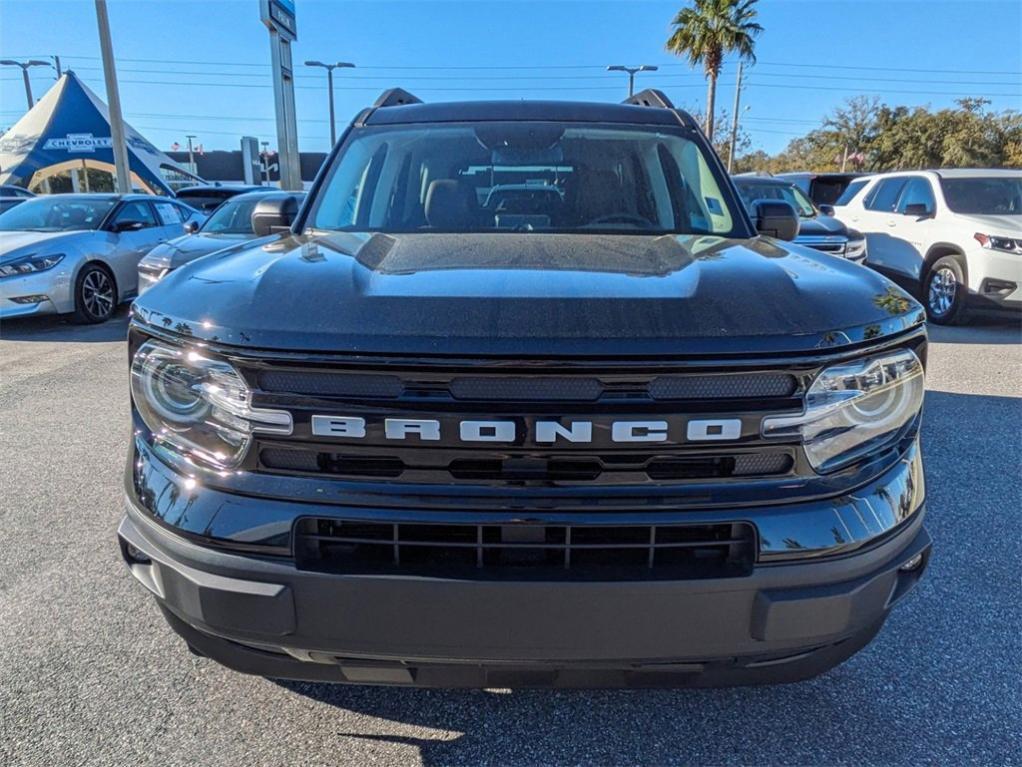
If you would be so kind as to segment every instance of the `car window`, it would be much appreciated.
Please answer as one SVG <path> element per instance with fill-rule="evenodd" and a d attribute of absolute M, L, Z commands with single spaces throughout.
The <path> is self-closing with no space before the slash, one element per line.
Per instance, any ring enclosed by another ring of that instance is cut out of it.
<path fill-rule="evenodd" d="M 178 224 L 183 222 L 182 211 L 178 206 L 168 202 L 155 202 L 154 206 L 163 225 L 169 225 Z"/>
<path fill-rule="evenodd" d="M 935 200 L 930 182 L 924 177 L 913 177 L 905 185 L 897 206 L 897 213 L 904 214 L 908 205 L 924 205 L 928 213 L 935 213 Z"/>
<path fill-rule="evenodd" d="M 254 234 L 251 222 L 251 216 L 260 200 L 242 197 L 229 200 L 217 208 L 201 228 L 202 232 L 206 234 Z"/>
<path fill-rule="evenodd" d="M 946 204 L 952 212 L 967 214 L 1022 215 L 1022 175 L 1016 176 L 943 178 L 940 180 Z"/>
<path fill-rule="evenodd" d="M 25 200 L 16 206 L 4 211 L 0 218 L 0 231 L 32 230 L 37 231 L 65 231 L 90 230 L 98 228 L 113 206 L 114 200 L 54 195 L 37 197 Z"/>
<path fill-rule="evenodd" d="M 845 189 L 835 202 L 835 206 L 843 206 L 849 204 L 856 196 L 868 183 L 868 179 L 863 179 L 851 182 Z"/>
<path fill-rule="evenodd" d="M 147 203 L 140 201 L 126 202 L 115 215 L 113 222 L 115 224 L 128 221 L 139 221 L 145 224 L 143 228 L 154 227 L 158 225 L 151 208 Z"/>
<path fill-rule="evenodd" d="M 907 182 L 906 178 L 899 177 L 881 180 L 875 189 L 865 201 L 865 207 L 870 210 L 881 212 L 894 212 L 901 191 Z"/>
<path fill-rule="evenodd" d="M 812 203 L 802 190 L 793 184 L 785 183 L 752 183 L 735 181 L 740 195 L 750 215 L 754 213 L 754 203 L 758 200 L 774 200 L 786 202 L 793 207 L 798 215 L 803 218 L 812 218 L 816 215 L 816 211 Z"/>
<path fill-rule="evenodd" d="M 350 138 L 333 165 L 309 221 L 315 229 L 396 232 L 576 232 L 728 234 L 740 220 L 699 145 L 682 131 L 610 125 L 545 122 L 493 122 L 476 124 L 413 125 L 362 129 Z"/>

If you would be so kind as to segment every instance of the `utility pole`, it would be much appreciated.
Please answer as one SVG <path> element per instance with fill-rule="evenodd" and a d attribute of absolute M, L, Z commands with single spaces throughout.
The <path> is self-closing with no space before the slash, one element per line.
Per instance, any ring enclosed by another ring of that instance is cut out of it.
<path fill-rule="evenodd" d="M 131 193 L 131 183 L 129 173 L 129 163 L 112 46 L 106 0 L 95 0 L 96 11 L 104 73 L 111 129 L 112 147 L 115 167 L 117 192 L 122 194 Z"/>
<path fill-rule="evenodd" d="M 734 101 L 732 125 L 727 166 L 727 170 L 730 175 L 732 169 L 736 147 L 739 118 L 740 99 L 743 73 L 743 62 L 740 60 L 738 68 Z"/>
<path fill-rule="evenodd" d="M 59 56 L 53 55 L 52 57 L 56 71 L 56 79 L 60 80 L 59 79 L 63 73 Z"/>
<path fill-rule="evenodd" d="M 39 60 L 31 60 L 24 62 L 8 59 L 0 60 L 0 65 L 13 66 L 21 67 L 28 108 L 30 110 L 34 107 L 34 102 L 28 70 L 32 66 L 50 66 L 50 62 Z"/>
<path fill-rule="evenodd" d="M 634 78 L 636 73 L 648 71 L 657 71 L 659 66 L 653 65 L 642 65 L 635 67 L 630 67 L 622 65 L 611 65 L 607 67 L 607 71 L 619 71 L 628 73 L 629 77 L 628 97 L 634 96 Z"/>
<path fill-rule="evenodd" d="M 192 173 L 196 173 L 196 168 L 194 160 L 193 147 L 193 140 L 197 135 L 191 134 L 186 135 L 188 145 L 189 169 Z"/>
<path fill-rule="evenodd" d="M 329 104 L 330 133 L 331 147 L 336 143 L 335 116 L 334 104 L 333 71 L 336 68 L 354 68 L 355 64 L 347 62 L 339 62 L 331 64 L 325 63 L 318 61 L 306 61 L 305 65 L 311 67 L 320 67 L 326 69 L 328 78 Z"/>

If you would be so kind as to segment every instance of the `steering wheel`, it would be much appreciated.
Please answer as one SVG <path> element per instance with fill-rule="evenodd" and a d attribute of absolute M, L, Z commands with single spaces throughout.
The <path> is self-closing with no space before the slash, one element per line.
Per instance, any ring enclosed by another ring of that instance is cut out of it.
<path fill-rule="evenodd" d="M 606 224 L 613 223 L 631 223 L 644 228 L 648 228 L 652 226 L 652 222 L 644 217 L 638 215 L 625 213 L 616 213 L 599 217 L 589 222 L 590 225 Z"/>

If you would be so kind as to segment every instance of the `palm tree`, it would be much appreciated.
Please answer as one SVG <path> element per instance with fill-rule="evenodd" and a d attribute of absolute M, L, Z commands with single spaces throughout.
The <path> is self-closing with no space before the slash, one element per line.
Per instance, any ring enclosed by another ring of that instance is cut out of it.
<path fill-rule="evenodd" d="M 702 65 L 708 81 L 707 104 L 705 122 L 705 130 L 709 141 L 713 141 L 716 84 L 722 67 L 724 55 L 736 51 L 743 60 L 755 63 L 754 40 L 763 28 L 753 20 L 758 16 L 755 7 L 757 0 L 694 0 L 694 5 L 680 10 L 672 22 L 676 29 L 666 43 L 667 50 L 677 55 L 687 57 L 693 66 Z"/>

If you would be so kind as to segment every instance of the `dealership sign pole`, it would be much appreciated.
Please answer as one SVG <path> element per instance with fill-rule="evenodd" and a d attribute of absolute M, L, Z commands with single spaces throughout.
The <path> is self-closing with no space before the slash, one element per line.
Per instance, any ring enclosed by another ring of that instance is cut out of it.
<path fill-rule="evenodd" d="M 260 18 L 268 28 L 270 35 L 272 71 L 278 143 L 278 157 L 280 180 L 280 188 L 288 190 L 301 190 L 303 186 L 301 177 L 297 135 L 291 43 L 296 39 L 295 12 L 294 0 L 260 0 Z"/>
<path fill-rule="evenodd" d="M 106 0 L 95 0 L 97 18 L 109 113 L 109 121 L 111 129 L 112 150 L 114 159 L 117 193 L 131 193 L 131 183 L 129 175 L 129 162 L 122 113 L 119 98 L 119 94 L 108 19 Z"/>

